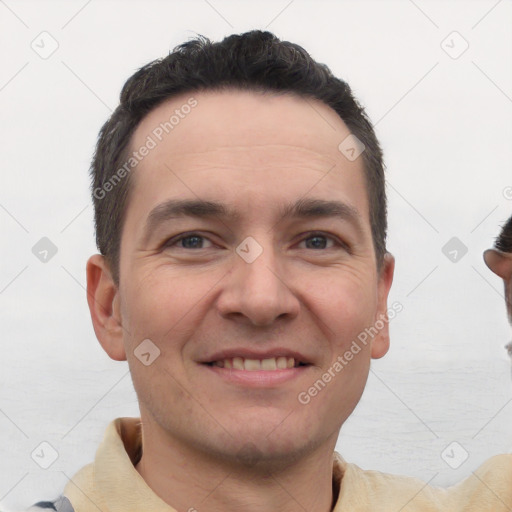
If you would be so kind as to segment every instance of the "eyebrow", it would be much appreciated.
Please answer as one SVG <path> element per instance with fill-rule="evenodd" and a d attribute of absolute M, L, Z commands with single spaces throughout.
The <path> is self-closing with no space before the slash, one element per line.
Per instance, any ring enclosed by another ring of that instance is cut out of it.
<path fill-rule="evenodd" d="M 143 238 L 147 240 L 153 231 L 160 225 L 173 219 L 187 217 L 207 219 L 212 218 L 238 220 L 242 217 L 239 212 L 228 207 L 222 203 L 197 199 L 170 199 L 156 206 L 149 214 L 146 221 Z M 280 210 L 281 219 L 304 218 L 336 218 L 352 223 L 359 232 L 363 232 L 361 216 L 356 208 L 341 201 L 308 198 L 310 199 L 300 199 L 293 203 L 284 205 Z"/>

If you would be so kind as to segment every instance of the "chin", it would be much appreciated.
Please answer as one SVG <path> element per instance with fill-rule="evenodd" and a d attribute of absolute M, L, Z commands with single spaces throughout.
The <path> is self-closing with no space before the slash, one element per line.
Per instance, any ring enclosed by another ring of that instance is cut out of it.
<path fill-rule="evenodd" d="M 234 464 L 238 472 L 245 467 L 253 473 L 259 470 L 264 475 L 268 475 L 275 472 L 279 472 L 284 470 L 297 461 L 303 459 L 309 454 L 313 453 L 318 443 L 314 443 L 309 441 L 305 444 L 304 439 L 297 439 L 297 443 L 289 443 L 283 444 L 282 440 L 277 440 L 273 442 L 269 442 L 268 438 L 264 438 L 260 441 L 240 441 L 236 447 L 233 443 L 228 447 L 223 447 L 215 451 L 215 458 L 223 459 L 229 464 Z"/>

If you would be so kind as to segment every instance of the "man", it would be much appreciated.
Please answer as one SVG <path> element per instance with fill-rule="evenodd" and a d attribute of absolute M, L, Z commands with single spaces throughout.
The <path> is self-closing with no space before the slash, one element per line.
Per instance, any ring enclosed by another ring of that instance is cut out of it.
<path fill-rule="evenodd" d="M 254 31 L 212 43 L 203 38 L 183 44 L 166 58 L 149 64 L 133 75 L 123 87 L 120 105 L 101 130 L 92 168 L 97 240 L 101 255 L 92 255 L 87 264 L 88 301 L 96 336 L 111 359 L 128 361 L 140 408 L 141 418 L 118 418 L 108 426 L 94 462 L 81 469 L 68 483 L 59 502 L 42 504 L 60 511 L 290 511 L 500 511 L 512 509 L 512 455 L 492 457 L 475 474 L 451 490 L 435 489 L 415 479 L 365 471 L 344 461 L 334 450 L 339 432 L 363 394 L 371 358 L 382 358 L 389 348 L 388 299 L 395 263 L 386 249 L 386 207 L 382 153 L 371 124 L 346 83 L 338 79 L 297 45 L 280 41 L 268 32 Z"/>
<path fill-rule="evenodd" d="M 503 227 L 501 232 L 495 243 L 495 247 L 484 252 L 484 259 L 488 267 L 497 275 L 503 279 L 504 283 L 504 289 L 508 319 L 512 326 L 512 215 Z M 512 357 L 512 340 L 506 346 L 509 355 Z"/>

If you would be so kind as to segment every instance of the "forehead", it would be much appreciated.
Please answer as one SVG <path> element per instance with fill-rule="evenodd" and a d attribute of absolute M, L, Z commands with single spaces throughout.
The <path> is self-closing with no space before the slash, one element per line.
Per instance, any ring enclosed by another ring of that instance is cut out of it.
<path fill-rule="evenodd" d="M 232 90 L 187 93 L 171 98 L 153 110 L 141 121 L 131 140 L 131 150 L 136 151 L 144 146 L 152 148 L 139 163 L 131 176 L 132 199 L 152 205 L 163 200 L 174 190 L 174 195 L 185 193 L 189 196 L 202 196 L 214 191 L 220 200 L 232 200 L 235 196 L 241 198 L 249 186 L 256 195 L 281 197 L 307 193 L 307 187 L 341 199 L 350 199 L 338 196 L 342 188 L 349 197 L 355 193 L 366 195 L 362 156 L 350 162 L 337 148 L 350 134 L 349 129 L 335 111 L 318 100 L 307 99 L 290 94 L 279 94 Z M 245 209 L 248 204 L 241 199 L 241 204 Z"/>
<path fill-rule="evenodd" d="M 223 91 L 207 91 L 185 94 L 171 98 L 150 112 L 142 121 L 134 134 L 133 141 L 135 146 L 150 134 L 158 136 L 161 127 L 164 131 L 161 142 L 172 142 L 176 153 L 191 151 L 198 152 L 236 146 L 246 149 L 260 145 L 276 144 L 296 146 L 314 152 L 323 159 L 335 159 L 339 156 L 338 145 L 350 132 L 336 112 L 318 100 L 308 99 L 291 94 L 266 93 L 228 89 Z"/>

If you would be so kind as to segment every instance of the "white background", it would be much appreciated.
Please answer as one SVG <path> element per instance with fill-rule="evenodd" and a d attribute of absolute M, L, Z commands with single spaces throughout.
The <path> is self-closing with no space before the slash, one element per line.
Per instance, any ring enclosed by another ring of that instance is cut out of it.
<path fill-rule="evenodd" d="M 369 113 L 384 149 L 387 166 L 389 209 L 389 250 L 396 256 L 397 266 L 390 302 L 399 301 L 404 309 L 391 324 L 392 346 L 386 358 L 374 362 L 364 397 L 343 429 L 336 448 L 346 459 L 364 468 L 415 476 L 436 485 L 450 485 L 471 474 L 486 458 L 512 449 L 512 387 L 510 365 L 503 346 L 510 338 L 501 283 L 484 265 L 481 253 L 492 244 L 506 218 L 512 214 L 512 4 L 509 0 L 453 1 L 308 1 L 238 2 L 222 0 L 162 1 L 0 1 L 0 102 L 1 122 L 0 253 L 1 354 L 0 373 L 0 500 L 6 508 L 20 509 L 38 500 L 54 498 L 78 469 L 92 460 L 107 423 L 118 416 L 139 416 L 127 363 L 110 361 L 95 339 L 85 299 L 85 261 L 95 251 L 88 169 L 98 130 L 116 106 L 122 84 L 139 66 L 167 54 L 174 46 L 201 33 L 215 40 L 254 28 L 267 28 L 280 37 L 300 44 L 350 85 Z M 31 459 L 31 452 L 44 440 L 58 450 L 58 459 L 45 471 Z M 41 263 L 30 250 L 43 235 L 49 237 L 59 250 L 49 262 Z M 458 469 L 452 469 L 440 455 L 455 440 L 470 456 Z M 30 46 L 46 30 L 59 44 L 57 51 L 44 60 Z M 441 248 L 455 235 L 469 250 L 456 264 L 444 255 Z M 451 32 L 457 31 L 470 47 L 455 60 L 445 52 L 459 53 L 465 41 Z"/>

